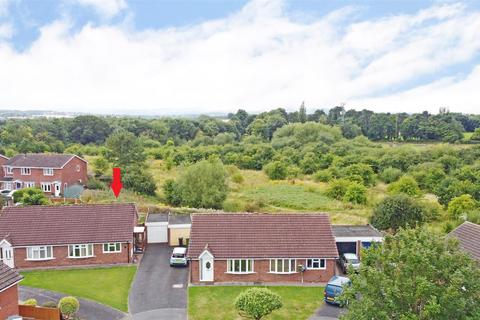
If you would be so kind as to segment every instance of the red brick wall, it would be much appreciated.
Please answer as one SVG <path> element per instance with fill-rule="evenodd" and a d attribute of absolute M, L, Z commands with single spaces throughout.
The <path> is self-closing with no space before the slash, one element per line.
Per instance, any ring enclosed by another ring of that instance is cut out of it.
<path fill-rule="evenodd" d="M 66 164 L 62 171 L 62 187 L 61 191 L 63 194 L 65 182 L 67 185 L 68 186 L 79 183 L 84 184 L 87 182 L 87 164 L 83 161 L 76 157 L 74 157 L 71 161 Z M 77 173 L 77 164 L 81 168 Z"/>
<path fill-rule="evenodd" d="M 26 260 L 27 256 L 27 248 L 14 248 L 14 259 L 16 268 L 40 268 L 62 266 L 89 265 L 100 264 L 106 264 L 129 263 L 130 261 L 131 244 L 127 243 L 122 243 L 122 251 L 118 253 L 103 253 L 103 244 L 94 244 L 94 257 L 88 258 L 68 258 L 68 246 L 53 246 L 53 255 L 54 259 L 42 261 L 32 261 Z"/>
<path fill-rule="evenodd" d="M 229 282 L 260 282 L 264 283 L 273 282 L 302 282 L 302 273 L 286 274 L 277 274 L 269 273 L 270 263 L 268 259 L 266 260 L 254 260 L 254 273 L 242 275 L 226 273 L 227 269 L 227 260 L 214 260 L 214 283 Z M 306 283 L 310 283 L 327 282 L 335 273 L 335 259 L 331 259 L 327 261 L 326 269 L 322 270 L 306 270 L 303 274 L 303 281 Z M 194 260 L 190 262 L 190 281 L 195 284 L 204 283 L 199 281 L 199 260 Z M 306 265 L 306 261 L 303 259 L 297 259 L 297 265 Z"/>
<path fill-rule="evenodd" d="M 0 156 L 0 176 L 2 179 L 5 175 L 5 171 L 4 173 L 3 165 L 7 162 L 8 159 L 4 158 L 5 157 Z"/>
<path fill-rule="evenodd" d="M 17 284 L 11 287 L 0 293 L 0 319 L 6 319 L 10 316 L 19 314 L 18 301 L 18 291 Z"/>

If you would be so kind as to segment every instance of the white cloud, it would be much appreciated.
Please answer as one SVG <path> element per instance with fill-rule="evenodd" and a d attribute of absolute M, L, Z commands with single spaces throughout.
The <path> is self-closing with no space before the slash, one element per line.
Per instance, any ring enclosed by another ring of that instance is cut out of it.
<path fill-rule="evenodd" d="M 8 23 L 3 23 L 1 24 L 0 25 L 0 40 L 3 39 L 8 39 L 12 37 L 14 30 L 12 24 Z"/>
<path fill-rule="evenodd" d="M 329 107 L 344 101 L 348 107 L 366 107 L 377 110 L 400 111 L 438 110 L 440 106 L 448 105 L 452 111 L 480 112 L 472 102 L 480 100 L 478 67 L 463 80 L 454 74 L 429 84 L 410 89 L 409 85 L 423 78 L 436 77 L 440 71 L 473 61 L 480 48 L 480 13 L 456 4 L 435 6 L 410 15 L 394 15 L 375 20 L 351 21 L 347 19 L 354 9 L 349 6 L 308 22 L 292 20 L 279 1 L 262 0 L 249 3 L 241 11 L 227 17 L 181 28 L 154 29 L 140 32 L 124 26 L 85 26 L 77 33 L 71 35 L 68 23 L 59 21 L 43 27 L 40 36 L 26 52 L 19 53 L 5 44 L 0 44 L 0 85 L 2 89 L 0 108 L 35 108 L 98 112 L 126 112 L 172 113 L 232 111 L 240 107 L 255 111 L 279 107 L 296 107 L 305 100 L 309 108 Z"/>
<path fill-rule="evenodd" d="M 5 16 L 7 15 L 9 7 L 10 1 L 11 0 L 0 0 L 0 17 Z"/>
<path fill-rule="evenodd" d="M 99 14 L 107 18 L 110 18 L 116 15 L 123 10 L 127 8 L 127 4 L 126 4 L 125 0 L 75 0 L 81 5 L 89 6 L 94 8 Z"/>

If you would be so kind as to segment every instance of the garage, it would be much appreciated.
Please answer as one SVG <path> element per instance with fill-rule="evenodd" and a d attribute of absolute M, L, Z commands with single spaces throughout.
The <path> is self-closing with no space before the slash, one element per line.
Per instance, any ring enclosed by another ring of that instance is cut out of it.
<path fill-rule="evenodd" d="M 148 214 L 145 224 L 147 233 L 147 243 L 168 243 L 168 214 Z"/>
<path fill-rule="evenodd" d="M 335 239 L 339 255 L 346 253 L 353 253 L 360 257 L 360 247 L 366 248 L 370 247 L 373 243 L 383 242 L 383 234 L 376 229 L 370 225 L 333 225 L 332 229 Z"/>
<path fill-rule="evenodd" d="M 345 253 L 352 253 L 357 254 L 357 243 L 355 242 L 336 242 L 337 247 L 339 255 L 341 255 Z"/>

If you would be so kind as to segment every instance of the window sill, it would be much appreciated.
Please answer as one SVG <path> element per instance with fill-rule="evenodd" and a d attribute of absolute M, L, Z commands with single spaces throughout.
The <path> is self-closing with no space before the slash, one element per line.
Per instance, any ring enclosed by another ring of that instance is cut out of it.
<path fill-rule="evenodd" d="M 286 275 L 295 274 L 299 272 L 267 272 L 271 274 Z"/>
<path fill-rule="evenodd" d="M 103 251 L 103 254 L 109 254 L 116 253 L 120 253 L 123 251 Z"/>
<path fill-rule="evenodd" d="M 70 256 L 67 258 L 72 259 L 85 259 L 90 258 L 94 258 L 97 256 L 91 255 L 93 256 L 78 257 L 70 257 Z"/>
<path fill-rule="evenodd" d="M 28 259 L 28 258 L 24 260 L 29 261 L 34 261 L 32 262 L 39 261 L 44 261 L 55 260 L 55 258 L 51 258 L 37 259 Z"/>
<path fill-rule="evenodd" d="M 306 271 L 313 271 L 326 270 L 326 268 L 306 268 Z"/>
<path fill-rule="evenodd" d="M 227 274 L 240 275 L 245 275 L 254 274 L 257 272 L 224 272 Z"/>

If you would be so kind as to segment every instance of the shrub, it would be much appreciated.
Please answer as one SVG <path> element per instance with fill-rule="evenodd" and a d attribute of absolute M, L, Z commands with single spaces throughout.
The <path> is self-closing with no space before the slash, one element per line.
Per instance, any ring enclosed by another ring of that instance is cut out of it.
<path fill-rule="evenodd" d="M 230 199 L 228 199 L 224 201 L 223 206 L 223 210 L 226 212 L 240 212 L 245 210 L 245 203 L 244 203 L 240 200 Z"/>
<path fill-rule="evenodd" d="M 251 288 L 239 294 L 240 295 L 236 298 L 235 305 L 236 309 L 238 310 L 240 315 L 257 320 L 260 320 L 274 311 L 283 307 L 280 296 L 270 290 L 266 288 Z"/>
<path fill-rule="evenodd" d="M 284 180 L 287 176 L 287 167 L 283 162 L 279 161 L 275 161 L 268 164 L 264 167 L 264 170 L 268 177 L 272 180 Z"/>
<path fill-rule="evenodd" d="M 390 167 L 388 167 L 381 173 L 380 178 L 382 181 L 388 184 L 389 184 L 398 180 L 403 174 L 401 170 L 396 168 Z"/>
<path fill-rule="evenodd" d="M 344 177 L 347 178 L 353 176 L 360 176 L 362 179 L 362 183 L 365 185 L 373 185 L 375 182 L 375 175 L 373 170 L 371 166 L 366 164 L 360 163 L 356 163 L 351 165 L 350 165 L 344 169 Z M 357 181 L 358 178 L 357 178 L 353 181 Z"/>
<path fill-rule="evenodd" d="M 87 189 L 96 190 L 104 190 L 106 189 L 106 185 L 102 182 L 99 180 L 95 179 L 91 178 L 93 179 L 89 179 L 86 184 Z"/>
<path fill-rule="evenodd" d="M 148 195 L 155 195 L 156 185 L 152 175 L 142 167 L 135 165 L 129 167 L 124 169 L 122 180 L 124 187 L 131 190 L 141 194 Z"/>
<path fill-rule="evenodd" d="M 301 176 L 301 170 L 297 166 L 291 165 L 287 167 L 287 178 L 289 179 L 293 179 L 297 178 Z"/>
<path fill-rule="evenodd" d="M 165 195 L 166 201 L 169 205 L 177 206 L 181 205 L 182 200 L 181 196 L 181 192 L 180 188 L 176 182 L 172 179 L 167 179 L 169 180 L 166 180 L 162 187 Z"/>
<path fill-rule="evenodd" d="M 367 191 L 366 187 L 361 184 L 357 183 L 351 183 L 348 187 L 345 194 L 343 199 L 348 202 L 360 204 L 364 204 L 368 201 L 366 195 Z"/>
<path fill-rule="evenodd" d="M 110 166 L 108 162 L 105 158 L 101 157 L 98 158 L 93 161 L 94 170 L 93 168 L 93 170 L 96 177 L 98 177 L 106 173 Z"/>
<path fill-rule="evenodd" d="M 339 200 L 343 199 L 351 182 L 348 181 L 343 179 L 337 179 L 339 180 L 334 180 L 330 182 L 328 188 L 327 186 L 326 194 L 328 197 L 333 198 Z"/>
<path fill-rule="evenodd" d="M 452 218 L 457 219 L 463 214 L 466 214 L 471 211 L 475 209 L 478 205 L 477 201 L 474 200 L 471 195 L 467 194 L 463 194 L 463 195 L 453 198 L 448 204 L 448 212 Z"/>
<path fill-rule="evenodd" d="M 421 191 L 416 181 L 413 177 L 409 176 L 403 176 L 397 181 L 389 185 L 388 190 L 390 193 L 395 194 L 403 193 L 410 196 L 417 196 L 421 195 Z"/>
<path fill-rule="evenodd" d="M 329 182 L 333 178 L 332 174 L 329 170 L 325 170 L 319 170 L 315 173 L 313 177 L 316 182 Z"/>
<path fill-rule="evenodd" d="M 236 173 L 232 175 L 231 176 L 231 180 L 235 183 L 240 184 L 244 182 L 244 178 L 242 174 L 240 173 Z"/>
<path fill-rule="evenodd" d="M 75 297 L 69 296 L 65 297 L 64 297 L 59 301 L 58 306 L 63 317 L 67 319 L 71 319 L 76 314 L 79 309 L 80 305 L 78 300 Z"/>
<path fill-rule="evenodd" d="M 53 301 L 48 301 L 44 303 L 43 302 L 42 307 L 49 308 L 57 308 L 57 303 Z"/>
<path fill-rule="evenodd" d="M 36 299 L 32 298 L 31 298 L 29 299 L 28 299 L 22 302 L 23 305 L 33 306 L 37 306 L 38 304 Z"/>
<path fill-rule="evenodd" d="M 20 202 L 25 205 L 45 205 L 50 204 L 50 200 L 46 197 L 44 193 L 40 188 L 30 187 L 31 188 L 26 188 L 19 190 L 16 191 L 13 195 L 14 202 Z"/>

